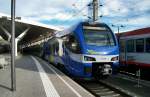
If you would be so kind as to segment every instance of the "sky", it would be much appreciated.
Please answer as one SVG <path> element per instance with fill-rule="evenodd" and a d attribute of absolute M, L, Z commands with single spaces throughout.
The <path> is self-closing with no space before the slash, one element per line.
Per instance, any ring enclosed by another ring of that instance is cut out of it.
<path fill-rule="evenodd" d="M 16 16 L 18 16 L 22 18 L 24 18 L 30 21 L 36 21 L 44 24 L 51 25 L 64 29 L 70 27 L 70 26 L 75 24 L 80 21 L 87 20 L 89 11 L 87 5 L 93 0 L 16 0 Z M 99 22 L 103 22 L 107 24 L 111 27 L 114 32 L 117 32 L 117 27 L 121 28 L 120 29 L 120 32 L 124 32 L 137 29 L 148 27 L 150 27 L 150 0 L 99 0 L 101 6 L 99 8 Z M 11 3 L 9 2 L 12 0 L 0 0 L 0 13 L 6 14 L 10 15 L 10 7 Z M 123 27 L 120 26 L 123 25 Z M 111 26 L 114 25 L 116 26 Z"/>

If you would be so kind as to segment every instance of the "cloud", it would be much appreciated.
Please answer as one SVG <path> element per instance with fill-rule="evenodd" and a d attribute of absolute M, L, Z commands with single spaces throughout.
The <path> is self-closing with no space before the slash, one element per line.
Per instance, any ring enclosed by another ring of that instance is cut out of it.
<path fill-rule="evenodd" d="M 102 15 L 105 16 L 113 16 L 111 17 L 117 16 L 121 16 L 123 13 L 124 15 L 128 14 L 128 10 L 129 11 L 127 7 L 125 6 L 124 2 L 122 2 L 119 0 L 106 0 L 102 2 L 103 6 L 104 7 L 101 7 L 100 11 L 102 11 Z"/>
<path fill-rule="evenodd" d="M 58 24 L 64 21 L 69 21 L 76 20 L 80 17 L 81 18 L 83 17 L 83 13 L 84 14 L 88 11 L 82 11 L 81 14 L 78 14 L 79 12 L 90 0 L 83 1 L 81 0 L 45 0 L 41 2 L 41 0 L 18 0 L 16 6 L 17 4 L 16 9 L 17 9 L 16 13 L 18 17 L 19 16 L 26 18 L 30 20 L 39 21 L 47 21 L 45 20 L 50 21 L 50 20 L 52 21 L 57 19 L 57 20 L 61 22 L 57 22 Z M 23 6 L 26 4 L 28 6 Z M 79 15 L 74 15 L 77 14 Z M 73 5 L 74 3 L 74 7 Z"/>
<path fill-rule="evenodd" d="M 34 14 L 42 14 L 40 13 L 45 14 L 49 13 L 54 14 L 55 12 L 55 14 L 66 10 L 67 8 L 68 10 L 74 7 L 71 5 L 75 3 L 73 2 L 76 2 L 76 0 L 45 0 L 41 2 L 41 0 L 18 0 L 17 3 L 17 11 L 16 11 L 18 15 L 24 15 L 26 16 Z M 79 7 L 77 5 L 77 8 L 81 7 L 83 6 L 79 6 Z M 27 6 L 24 6 L 25 3 Z"/>
<path fill-rule="evenodd" d="M 150 22 L 148 21 L 146 21 L 150 18 L 145 16 L 144 17 L 140 17 L 129 19 L 127 22 L 127 24 L 134 25 L 141 26 L 145 24 L 150 26 Z"/>
<path fill-rule="evenodd" d="M 19 16 L 20 16 L 29 20 L 36 21 L 48 24 L 53 24 L 64 27 L 68 27 L 69 26 L 74 22 L 78 21 L 82 19 L 87 19 L 87 16 L 85 16 L 88 12 L 87 8 L 85 7 L 91 0 L 41 0 L 17 0 L 16 3 L 16 15 Z M 117 24 L 121 24 L 129 26 L 136 26 L 141 27 L 148 26 L 150 25 L 148 21 L 149 21 L 150 14 L 149 16 L 150 11 L 149 7 L 150 5 L 150 0 L 100 0 L 100 3 L 104 5 L 103 6 L 99 8 L 99 16 L 102 15 L 104 16 L 99 20 L 108 23 Z M 10 14 L 10 0 L 0 0 L 0 4 L 1 4 L 0 8 L 0 12 L 8 14 Z"/>
<path fill-rule="evenodd" d="M 139 0 L 137 1 L 139 2 L 137 2 L 132 6 L 136 9 L 138 10 L 136 11 L 143 11 L 150 10 L 149 8 L 150 6 L 150 1 L 148 0 L 141 0 L 143 1 Z"/>
<path fill-rule="evenodd" d="M 74 17 L 72 16 L 74 15 L 63 13 L 60 13 L 56 14 L 49 14 L 35 15 L 23 17 L 26 18 L 36 21 L 44 20 L 48 20 L 57 19 L 62 21 L 63 19 L 63 21 L 68 20 Z"/>

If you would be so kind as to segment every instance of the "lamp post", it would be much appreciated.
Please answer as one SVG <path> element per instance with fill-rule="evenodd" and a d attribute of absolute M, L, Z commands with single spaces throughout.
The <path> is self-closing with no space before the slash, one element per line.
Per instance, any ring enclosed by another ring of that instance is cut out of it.
<path fill-rule="evenodd" d="M 112 27 L 117 27 L 117 32 L 118 30 L 117 34 L 118 34 L 117 40 L 118 38 L 118 43 L 120 38 L 120 37 L 119 33 L 120 35 L 120 28 L 126 27 L 122 25 L 113 25 L 112 23 Z"/>
<path fill-rule="evenodd" d="M 15 63 L 15 0 L 11 0 L 11 87 L 12 91 L 16 91 L 16 78 Z"/>

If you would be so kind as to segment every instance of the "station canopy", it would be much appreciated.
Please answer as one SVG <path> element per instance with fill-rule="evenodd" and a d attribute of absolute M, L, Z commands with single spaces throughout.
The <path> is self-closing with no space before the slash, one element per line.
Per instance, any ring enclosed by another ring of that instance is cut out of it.
<path fill-rule="evenodd" d="M 57 30 L 58 31 L 62 30 L 54 26 L 48 25 L 43 24 L 27 20 L 25 20 L 19 19 L 21 20 L 16 19 L 15 22 L 16 26 L 15 24 L 15 38 L 19 40 L 18 44 L 21 45 L 22 45 L 35 42 L 39 41 L 45 38 L 49 37 L 54 34 Z M 3 39 L 10 41 L 11 37 L 11 21 L 10 17 L 4 16 L 0 16 L 0 36 L 4 38 Z"/>

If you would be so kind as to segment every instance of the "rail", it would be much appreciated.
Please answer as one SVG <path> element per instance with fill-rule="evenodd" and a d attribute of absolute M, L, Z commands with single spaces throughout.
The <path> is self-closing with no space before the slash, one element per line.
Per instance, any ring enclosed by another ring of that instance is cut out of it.
<path fill-rule="evenodd" d="M 107 84 L 103 81 L 99 80 L 101 81 L 95 81 L 97 80 L 93 81 L 77 81 L 78 83 L 90 92 L 97 97 L 133 97 L 133 95 L 127 92 L 126 92 L 119 88 L 117 88 L 109 84 Z"/>

